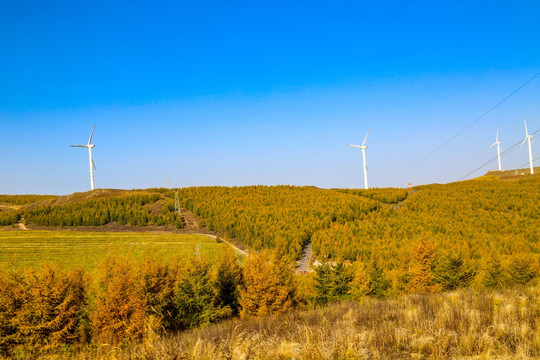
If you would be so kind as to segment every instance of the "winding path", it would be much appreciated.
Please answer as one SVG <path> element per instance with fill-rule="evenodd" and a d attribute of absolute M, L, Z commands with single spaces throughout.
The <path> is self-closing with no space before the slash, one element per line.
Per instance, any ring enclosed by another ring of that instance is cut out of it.
<path fill-rule="evenodd" d="M 298 274 L 302 274 L 307 273 L 310 269 L 310 264 L 312 256 L 312 245 L 310 241 L 304 248 L 303 252 L 302 257 L 297 266 L 296 273 Z"/>

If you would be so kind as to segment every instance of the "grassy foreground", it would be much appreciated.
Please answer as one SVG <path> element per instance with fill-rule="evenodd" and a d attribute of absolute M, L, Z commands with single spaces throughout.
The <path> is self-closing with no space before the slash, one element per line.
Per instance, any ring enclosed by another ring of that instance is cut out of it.
<path fill-rule="evenodd" d="M 313 310 L 305 311 L 298 310 L 277 316 L 237 319 L 161 339 L 148 340 L 144 343 L 126 348 L 112 348 L 106 345 L 79 353 L 74 358 L 83 359 L 314 359 L 538 359 L 540 355 L 540 288 L 529 289 L 476 292 L 465 290 L 448 293 L 425 295 L 409 295 L 393 300 L 366 299 L 361 303 L 344 302 Z"/>
<path fill-rule="evenodd" d="M 187 257 L 194 254 L 198 251 L 212 259 L 216 257 L 226 245 L 208 237 L 200 235 L 156 233 L 80 232 L 76 231 L 2 231 L 0 235 L 0 264 L 18 267 L 35 267 L 44 263 L 57 264 L 65 268 L 82 267 L 91 272 L 109 254 L 122 254 L 134 259 L 139 259 L 152 256 L 168 259 Z"/>

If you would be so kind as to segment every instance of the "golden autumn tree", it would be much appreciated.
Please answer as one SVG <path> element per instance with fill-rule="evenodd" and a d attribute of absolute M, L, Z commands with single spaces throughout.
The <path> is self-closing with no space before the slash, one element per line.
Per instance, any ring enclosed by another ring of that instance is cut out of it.
<path fill-rule="evenodd" d="M 0 297 L 0 354 L 24 358 L 32 358 L 44 352 L 58 349 L 68 344 L 76 344 L 84 340 L 84 336 L 81 326 L 84 320 L 84 309 L 86 305 L 86 280 L 83 270 L 74 270 L 68 273 L 56 267 L 46 266 L 39 270 L 13 271 L 7 274 L 0 274 L 0 285 L 2 289 Z"/>
<path fill-rule="evenodd" d="M 263 315 L 282 312 L 292 308 L 295 301 L 295 290 L 293 273 L 293 269 L 286 256 L 277 253 L 272 256 L 267 252 L 262 252 L 258 254 L 251 254 L 245 263 L 243 271 L 244 277 L 244 285 L 240 293 L 240 304 L 242 307 L 241 315 Z"/>
<path fill-rule="evenodd" d="M 352 266 L 353 266 L 353 275 L 352 280 L 350 286 L 349 292 L 353 297 L 358 299 L 368 295 L 369 291 L 370 279 L 368 272 L 364 263 L 360 261 L 355 261 Z"/>
<path fill-rule="evenodd" d="M 93 332 L 98 342 L 112 344 L 116 344 L 135 339 L 139 339 L 143 337 L 147 320 L 145 294 L 142 282 L 134 265 L 125 259 L 117 259 L 109 256 L 102 266 L 97 293 L 94 310 L 92 316 Z"/>
<path fill-rule="evenodd" d="M 139 268 L 146 305 L 146 312 L 149 317 L 149 322 L 148 331 L 159 332 L 159 330 L 177 330 L 178 326 L 178 312 L 175 303 L 175 285 L 178 272 L 177 267 L 166 264 L 162 259 L 148 258 L 143 261 L 139 264 Z"/>
<path fill-rule="evenodd" d="M 422 240 L 417 245 L 412 254 L 413 260 L 409 272 L 411 276 L 410 283 L 410 287 L 409 291 L 415 293 L 431 293 L 439 291 L 441 289 L 439 285 L 434 283 L 434 275 L 432 271 L 432 267 L 436 253 L 436 246 L 428 240 Z"/>

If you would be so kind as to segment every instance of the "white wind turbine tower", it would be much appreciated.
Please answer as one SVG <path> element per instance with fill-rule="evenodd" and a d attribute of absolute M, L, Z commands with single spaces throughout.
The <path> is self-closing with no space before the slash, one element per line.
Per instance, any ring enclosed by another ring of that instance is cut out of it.
<path fill-rule="evenodd" d="M 87 145 L 69 145 L 72 147 L 83 147 L 88 149 L 89 153 L 90 173 L 91 186 L 91 190 L 94 190 L 95 186 L 94 185 L 94 173 L 95 165 L 92 156 L 92 148 L 96 147 L 94 146 L 96 145 L 91 144 L 93 134 L 95 127 L 95 123 L 94 125 Z"/>
<path fill-rule="evenodd" d="M 532 151 L 531 144 L 533 135 L 532 134 L 528 134 L 528 131 L 525 117 L 524 116 L 524 121 L 526 133 L 526 136 L 521 145 L 519 149 L 521 150 L 526 141 L 527 143 L 528 141 L 529 163 L 530 161 L 530 173 L 531 175 L 534 174 L 533 164 Z"/>
<path fill-rule="evenodd" d="M 498 138 L 499 130 L 500 129 L 497 129 L 496 142 L 492 144 L 489 148 L 490 148 L 496 145 L 497 146 L 498 160 L 498 170 L 501 171 L 502 171 L 501 164 L 501 159 L 500 154 L 501 156 L 500 149 L 500 145 L 501 143 Z"/>
<path fill-rule="evenodd" d="M 357 145 L 347 144 L 347 145 L 352 147 L 359 148 L 362 150 L 363 162 L 364 175 L 364 179 L 365 189 L 368 189 L 367 169 L 365 150 L 369 147 L 365 145 L 367 138 L 371 130 L 372 129 L 369 129 L 362 144 L 363 145 Z"/>

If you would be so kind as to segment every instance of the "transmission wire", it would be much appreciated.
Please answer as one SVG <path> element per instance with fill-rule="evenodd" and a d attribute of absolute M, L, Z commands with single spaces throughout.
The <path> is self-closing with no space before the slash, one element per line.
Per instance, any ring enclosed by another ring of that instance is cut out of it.
<path fill-rule="evenodd" d="M 411 166 L 399 175 L 384 185 L 385 187 L 392 183 L 399 178 L 417 166 L 421 163 L 457 137 L 469 128 L 487 115 L 493 110 L 503 103 L 512 96 L 540 75 L 540 71 L 532 77 L 493 106 L 453 136 L 444 142 L 432 151 Z"/>
<path fill-rule="evenodd" d="M 496 156 L 480 166 L 475 169 L 459 179 L 456 181 L 460 181 L 467 177 L 473 173 L 479 170 L 490 163 L 498 158 L 498 156 Z M 513 145 L 509 148 L 500 153 L 501 157 L 514 149 L 518 145 L 523 142 L 523 140 L 519 140 L 518 142 Z M 540 132 L 540 128 L 539 130 L 538 130 L 529 135 L 533 135 L 539 132 Z M 528 161 L 526 164 L 521 167 L 525 166 L 530 163 Z M 533 161 L 533 162 L 538 159 L 538 158 L 534 160 Z"/>

